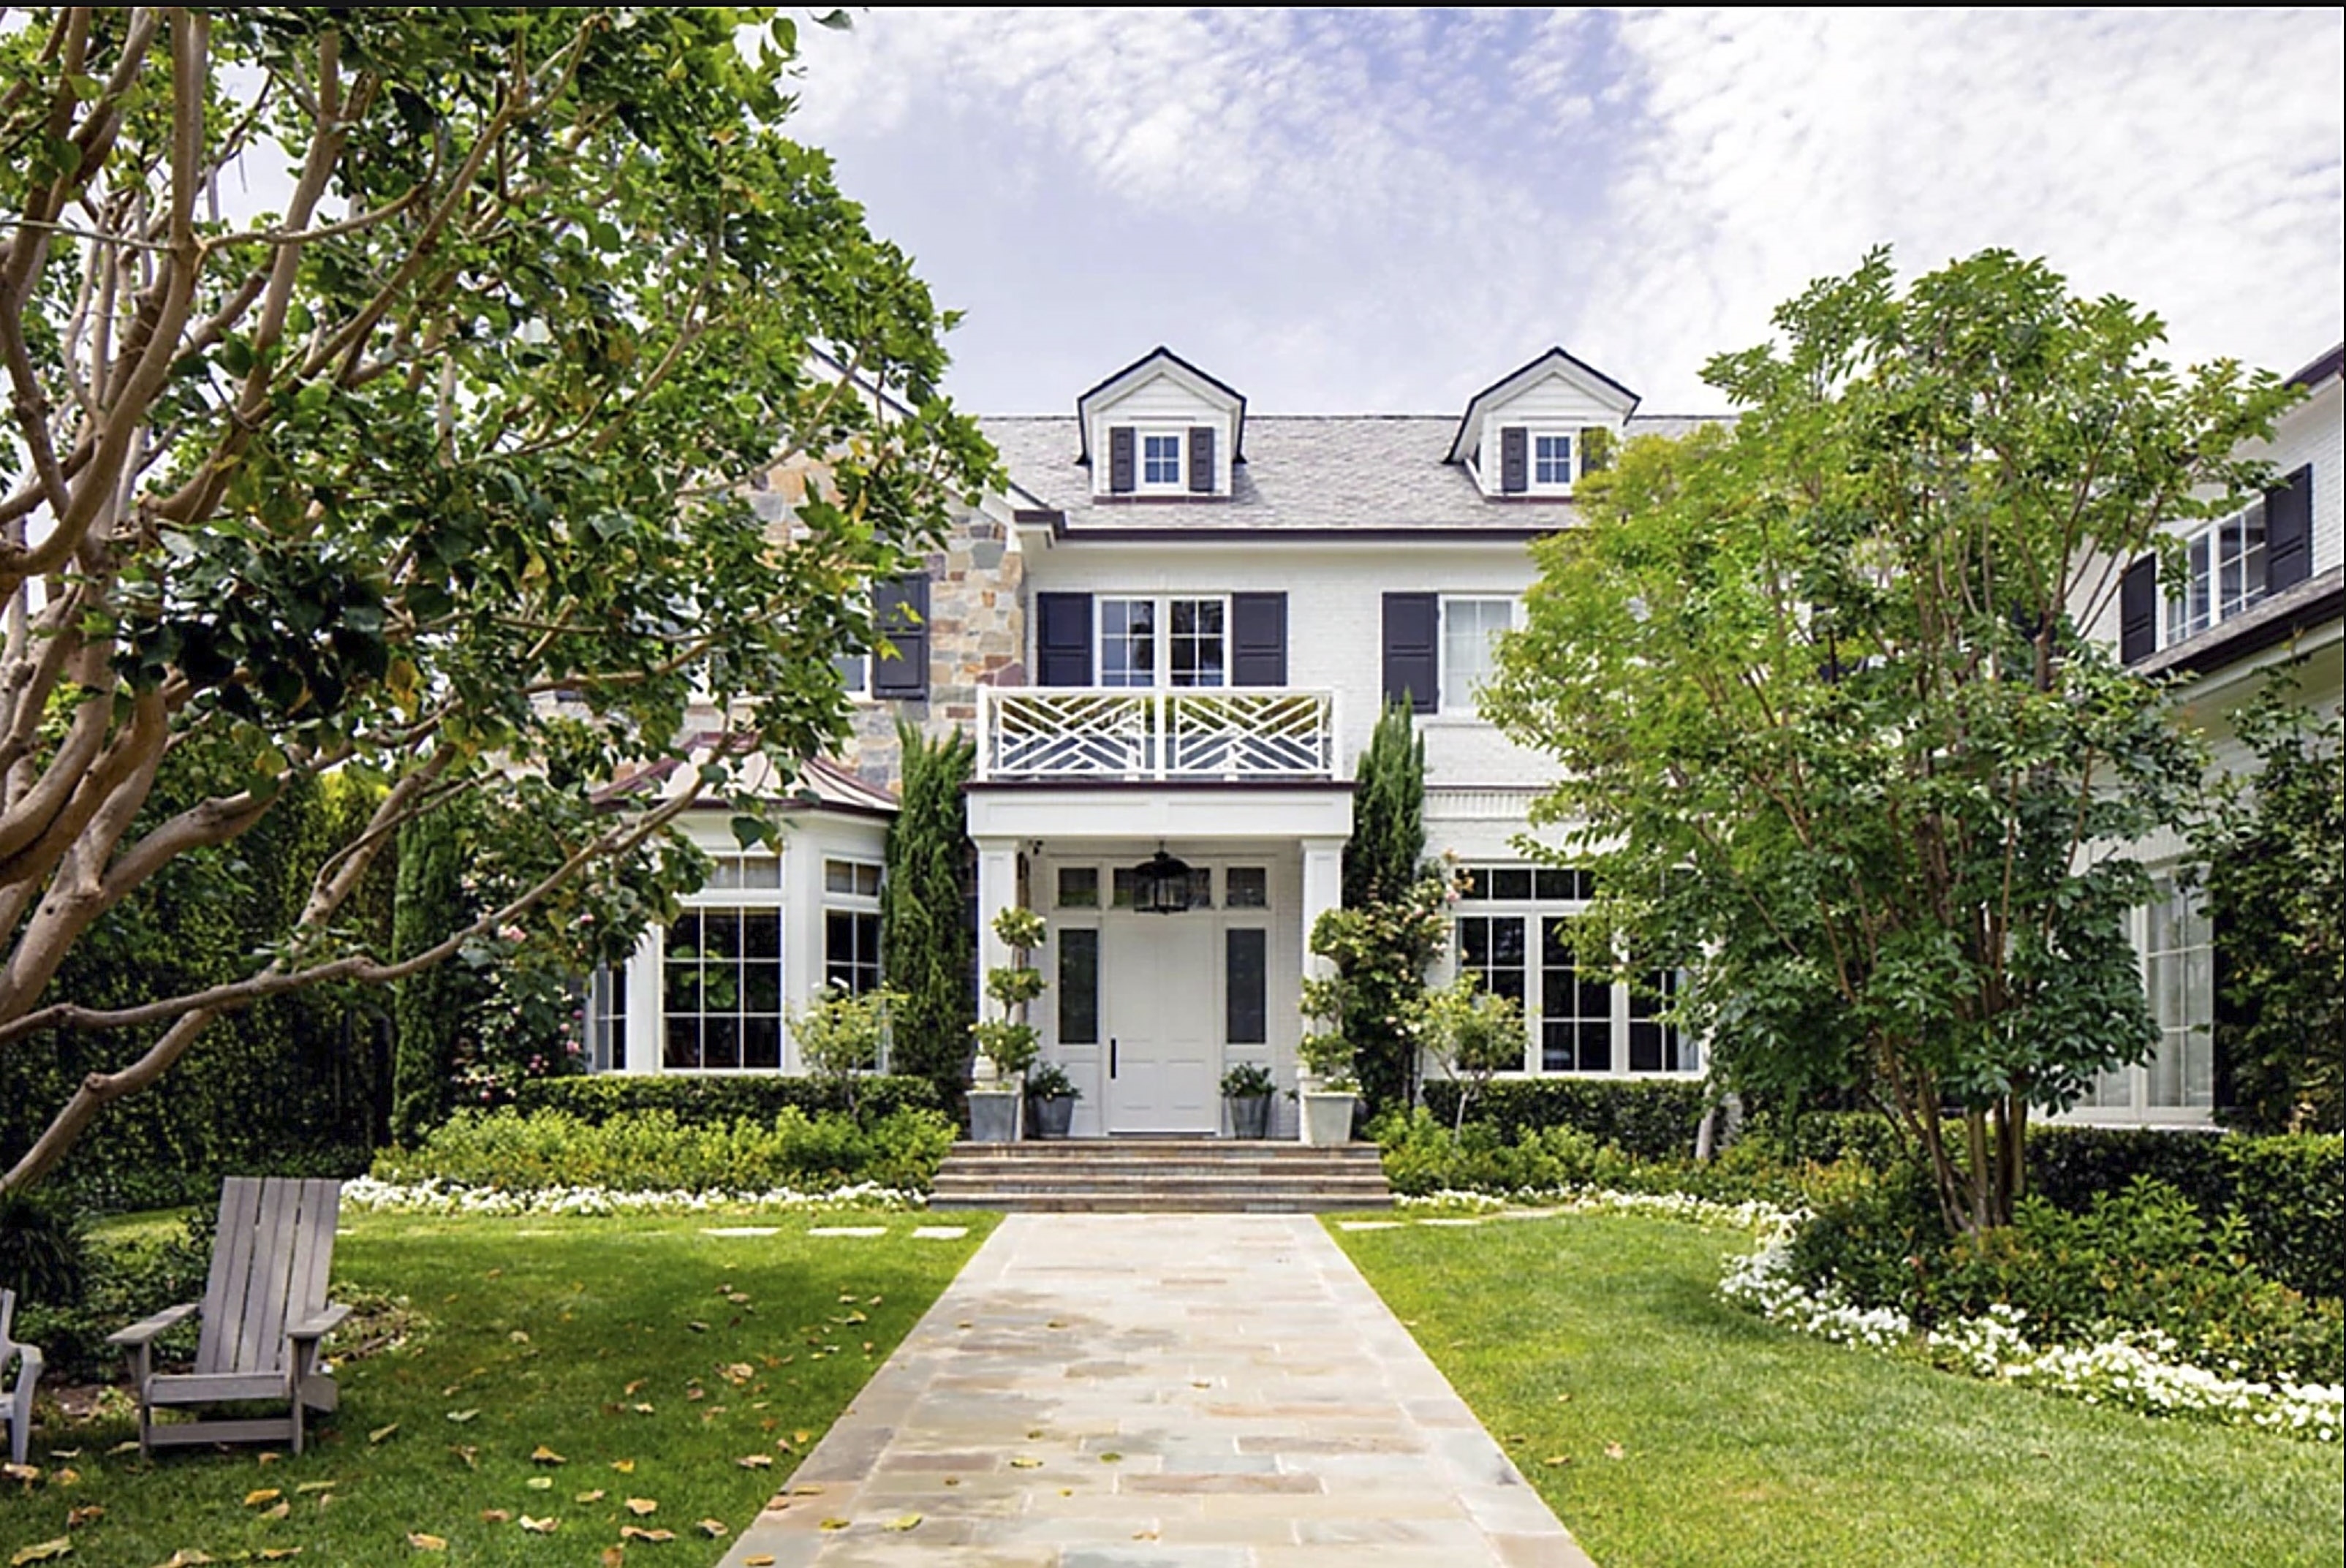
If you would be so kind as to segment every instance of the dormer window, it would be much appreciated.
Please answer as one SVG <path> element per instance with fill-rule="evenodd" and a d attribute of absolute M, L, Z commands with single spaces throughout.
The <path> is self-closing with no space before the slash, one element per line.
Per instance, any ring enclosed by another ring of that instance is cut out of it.
<path fill-rule="evenodd" d="M 1141 436 L 1142 451 L 1141 484 L 1144 488 L 1170 490 L 1181 488 L 1188 483 L 1184 469 L 1181 435 L 1173 433 L 1145 433 Z"/>
<path fill-rule="evenodd" d="M 1534 458 L 1533 485 L 1536 490 L 1569 490 L 1575 476 L 1573 463 L 1573 437 L 1568 434 L 1536 433 L 1533 436 Z"/>

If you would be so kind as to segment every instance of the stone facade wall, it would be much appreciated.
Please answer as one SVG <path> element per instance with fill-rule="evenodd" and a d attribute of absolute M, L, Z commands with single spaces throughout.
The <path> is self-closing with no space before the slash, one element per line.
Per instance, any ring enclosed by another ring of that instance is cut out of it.
<path fill-rule="evenodd" d="M 924 701 L 860 700 L 852 718 L 854 734 L 837 759 L 867 781 L 892 789 L 898 786 L 899 750 L 895 725 L 902 718 L 934 736 L 958 727 L 975 737 L 979 686 L 1025 686 L 1025 587 L 1023 555 L 1010 546 L 1004 525 L 974 511 L 956 519 L 944 548 L 928 556 L 930 657 L 929 697 Z"/>

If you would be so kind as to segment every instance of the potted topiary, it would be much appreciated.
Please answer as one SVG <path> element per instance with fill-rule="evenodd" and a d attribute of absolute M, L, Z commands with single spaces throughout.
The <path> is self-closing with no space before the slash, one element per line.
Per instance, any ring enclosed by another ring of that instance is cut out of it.
<path fill-rule="evenodd" d="M 1233 1135 L 1240 1138 L 1261 1139 L 1268 1136 L 1270 1108 L 1276 1084 L 1268 1068 L 1258 1063 L 1241 1063 L 1228 1069 L 1220 1083 Z"/>
<path fill-rule="evenodd" d="M 1048 1062 L 1028 1073 L 1025 1088 L 1032 1113 L 1032 1135 L 1038 1139 L 1060 1139 L 1068 1136 L 1075 1103 L 1080 1098 L 1080 1092 L 1060 1064 Z"/>
<path fill-rule="evenodd" d="M 1359 1085 L 1353 1074 L 1353 1046 L 1341 1033 L 1319 1033 L 1306 1034 L 1298 1045 L 1301 1066 L 1297 1095 L 1300 1108 L 1300 1141 L 1311 1146 L 1340 1146 L 1349 1143 Z"/>
<path fill-rule="evenodd" d="M 1037 1031 L 1027 1021 L 1028 1006 L 1045 989 L 1044 976 L 1026 961 L 1044 938 L 1045 921 L 1036 912 L 1015 906 L 1002 910 L 994 921 L 994 933 L 1012 951 L 1013 963 L 988 971 L 985 984 L 987 995 L 996 1003 L 1000 1014 L 971 1026 L 979 1054 L 969 1093 L 971 1139 L 979 1142 L 1012 1142 L 1017 1139 L 1024 1074 L 1037 1055 Z"/>

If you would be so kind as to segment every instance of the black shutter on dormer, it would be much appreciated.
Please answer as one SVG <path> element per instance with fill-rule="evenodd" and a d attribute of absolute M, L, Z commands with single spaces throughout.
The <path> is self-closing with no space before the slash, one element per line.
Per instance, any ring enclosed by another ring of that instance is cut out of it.
<path fill-rule="evenodd" d="M 1092 683 L 1092 596 L 1082 593 L 1041 593 L 1035 596 L 1037 685 L 1048 687 L 1089 687 Z"/>
<path fill-rule="evenodd" d="M 1527 493 L 1529 487 L 1528 433 L 1526 427 L 1504 427 L 1501 433 L 1501 489 L 1504 494 L 1514 494 Z"/>
<path fill-rule="evenodd" d="M 1191 494 L 1210 494 L 1216 491 L 1215 430 L 1209 426 L 1192 426 L 1188 433 L 1188 489 Z"/>
<path fill-rule="evenodd" d="M 1385 703 L 1404 703 L 1416 714 L 1434 713 L 1438 705 L 1439 596 L 1431 593 L 1388 593 L 1383 596 L 1382 629 L 1382 690 Z"/>
<path fill-rule="evenodd" d="M 874 586 L 874 621 L 879 633 L 892 646 L 893 653 L 876 655 L 872 668 L 872 696 L 889 699 L 923 699 L 928 696 L 930 655 L 928 578 L 915 573 Z"/>
<path fill-rule="evenodd" d="M 1110 430 L 1110 492 L 1116 494 L 1131 494 L 1137 489 L 1135 431 L 1129 426 L 1117 426 Z"/>
<path fill-rule="evenodd" d="M 2120 658 L 2127 666 L 2142 661 L 2156 651 L 2157 597 L 2157 562 L 2154 555 L 2143 555 L 2128 565 L 2120 584 Z"/>
<path fill-rule="evenodd" d="M 1232 685 L 1241 687 L 1284 687 L 1287 683 L 1287 596 L 1284 592 L 1233 594 L 1231 603 L 1232 642 L 1231 659 Z"/>
<path fill-rule="evenodd" d="M 2312 532 L 2312 472 L 2310 464 L 2295 470 L 2264 495 L 2269 591 L 2277 594 L 2311 575 Z"/>

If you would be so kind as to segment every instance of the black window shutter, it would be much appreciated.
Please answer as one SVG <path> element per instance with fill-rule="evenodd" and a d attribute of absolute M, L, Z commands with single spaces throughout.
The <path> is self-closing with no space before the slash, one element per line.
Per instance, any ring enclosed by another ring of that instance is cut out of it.
<path fill-rule="evenodd" d="M 2120 657 L 2123 663 L 2131 665 L 2149 657 L 2157 647 L 2156 631 L 2157 603 L 2157 557 L 2146 555 L 2133 562 L 2126 570 L 2120 585 Z"/>
<path fill-rule="evenodd" d="M 1232 685 L 1241 687 L 1284 687 L 1287 683 L 1287 595 L 1282 592 L 1234 594 L 1231 602 L 1232 644 L 1231 661 Z"/>
<path fill-rule="evenodd" d="M 2265 494 L 2265 515 L 2269 591 L 2277 594 L 2311 575 L 2312 515 L 2312 471 L 2309 464 L 2299 468 Z"/>
<path fill-rule="evenodd" d="M 1215 492 L 1216 471 L 1215 430 L 1209 426 L 1193 426 L 1188 430 L 1188 489 L 1193 494 L 1210 494 Z"/>
<path fill-rule="evenodd" d="M 1037 685 L 1056 687 L 1089 687 L 1092 683 L 1092 596 L 1083 593 L 1041 593 L 1036 596 Z"/>
<path fill-rule="evenodd" d="M 1383 596 L 1382 629 L 1382 691 L 1386 703 L 1403 702 L 1416 714 L 1434 713 L 1438 704 L 1439 597 L 1431 593 L 1388 593 Z"/>
<path fill-rule="evenodd" d="M 881 635 L 893 647 L 893 653 L 876 656 L 872 669 L 872 696 L 884 699 L 922 699 L 928 696 L 930 663 L 929 584 L 925 575 L 910 575 L 876 585 L 874 596 L 875 624 Z"/>
<path fill-rule="evenodd" d="M 1501 433 L 1501 448 L 1502 492 L 1511 494 L 1526 493 L 1529 486 L 1528 433 L 1525 427 L 1504 427 Z"/>
<path fill-rule="evenodd" d="M 1110 430 L 1110 491 L 1116 494 L 1131 494 L 1136 488 L 1135 431 L 1129 426 L 1117 426 Z"/>

